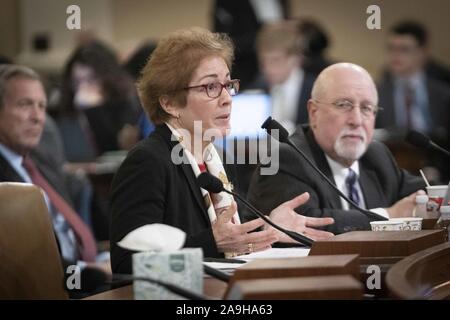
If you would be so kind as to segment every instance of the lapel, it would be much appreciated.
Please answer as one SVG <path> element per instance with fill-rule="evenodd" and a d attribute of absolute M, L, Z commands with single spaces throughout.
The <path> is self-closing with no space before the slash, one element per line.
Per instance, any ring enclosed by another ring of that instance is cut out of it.
<path fill-rule="evenodd" d="M 376 172 L 372 170 L 367 166 L 363 157 L 360 162 L 360 175 L 359 179 L 361 190 L 363 194 L 367 210 L 370 209 L 387 206 L 388 202 L 379 183 Z"/>
<path fill-rule="evenodd" d="M 394 82 L 391 76 L 387 72 L 383 77 L 382 81 L 377 88 L 379 93 L 379 105 L 384 108 L 377 116 L 376 123 L 377 121 L 377 127 L 393 127 L 396 125 L 397 121 L 395 113 L 394 88 Z"/>
<path fill-rule="evenodd" d="M 205 205 L 205 203 L 200 190 L 199 186 L 197 185 L 196 178 L 193 171 L 191 166 L 188 160 L 183 153 L 183 163 L 181 164 L 180 165 L 184 174 L 186 178 L 192 194 L 196 200 L 197 203 L 201 209 L 202 215 L 206 220 L 209 225 L 211 222 L 208 215 Z"/>
<path fill-rule="evenodd" d="M 304 149 L 301 150 L 306 150 L 311 151 L 306 153 L 315 163 L 319 170 L 323 172 L 326 177 L 335 184 L 334 178 L 325 156 L 324 152 L 322 150 L 315 140 L 312 132 L 309 128 L 309 126 L 303 126 L 304 130 L 306 131 L 305 136 L 308 147 L 300 146 Z M 336 191 L 323 180 L 315 171 L 313 180 L 319 181 L 318 186 L 323 190 L 323 194 L 327 196 L 326 198 L 330 203 L 331 208 L 342 209 L 341 201 Z"/>
<path fill-rule="evenodd" d="M 387 119 L 387 123 L 392 126 L 395 126 L 398 120 L 396 119 L 395 104 L 395 100 L 394 95 L 395 90 L 394 85 L 395 87 L 394 81 L 391 76 L 387 79 L 388 83 L 386 87 L 386 99 L 387 101 L 385 102 L 387 107 L 381 112 L 384 112 Z"/>
<path fill-rule="evenodd" d="M 427 94 L 428 102 L 428 108 L 433 128 L 438 129 L 437 127 L 446 121 L 442 119 L 442 115 L 446 113 L 445 106 L 440 99 L 442 99 L 442 93 L 443 93 L 429 77 L 426 77 L 425 81 L 426 85 Z M 446 129 L 448 128 L 443 128 Z"/>
<path fill-rule="evenodd" d="M 0 181 L 5 182 L 24 182 L 22 178 L 12 167 L 9 163 L 3 156 L 4 155 L 0 154 Z"/>
<path fill-rule="evenodd" d="M 197 185 L 196 178 L 193 171 L 191 166 L 187 158 L 184 153 L 184 150 L 181 148 L 182 155 L 183 159 L 182 163 L 175 166 L 181 168 L 182 171 L 188 183 L 191 193 L 191 194 L 199 206 L 201 212 L 203 217 L 209 225 L 211 223 L 205 205 L 199 186 Z M 160 135 L 168 145 L 171 153 L 175 146 L 179 145 L 179 141 L 172 141 L 171 139 L 172 133 L 168 127 L 164 124 L 159 126 L 155 129 L 156 133 Z"/>
<path fill-rule="evenodd" d="M 298 100 L 297 109 L 297 113 L 296 124 L 303 124 L 308 122 L 308 118 L 307 103 L 310 98 L 313 84 L 315 80 L 315 77 L 307 72 L 304 72 L 304 76 L 302 85 Z"/>

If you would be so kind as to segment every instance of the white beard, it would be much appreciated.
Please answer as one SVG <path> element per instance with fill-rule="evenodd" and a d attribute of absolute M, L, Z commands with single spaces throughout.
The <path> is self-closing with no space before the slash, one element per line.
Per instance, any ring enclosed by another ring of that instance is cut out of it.
<path fill-rule="evenodd" d="M 359 159 L 365 152 L 367 148 L 366 144 L 367 138 L 366 133 L 362 130 L 357 132 L 344 128 L 339 135 L 334 144 L 334 150 L 339 157 L 349 161 L 355 161 Z M 363 139 L 355 143 L 349 143 L 342 139 L 343 136 L 350 134 L 351 133 L 361 135 Z"/>

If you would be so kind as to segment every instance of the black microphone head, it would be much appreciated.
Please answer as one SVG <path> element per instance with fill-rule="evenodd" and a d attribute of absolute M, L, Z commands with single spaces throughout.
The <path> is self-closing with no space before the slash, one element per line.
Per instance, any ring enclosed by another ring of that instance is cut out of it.
<path fill-rule="evenodd" d="M 271 117 L 269 116 L 262 125 L 261 128 L 265 129 L 269 135 L 270 135 L 276 139 L 281 142 L 287 142 L 289 135 L 288 131 L 278 122 Z M 278 135 L 273 135 L 273 130 L 277 130 L 278 131 Z"/>
<path fill-rule="evenodd" d="M 422 148 L 426 148 L 430 146 L 430 138 L 423 134 L 417 131 L 411 130 L 407 133 L 406 140 L 407 141 L 413 145 Z"/>
<path fill-rule="evenodd" d="M 208 172 L 202 172 L 197 178 L 197 182 L 200 187 L 210 192 L 215 193 L 220 193 L 220 192 L 224 191 L 224 187 L 222 181 Z"/>
<path fill-rule="evenodd" d="M 107 282 L 108 278 L 107 274 L 99 269 L 92 267 L 85 267 L 81 272 L 80 276 L 81 290 L 85 292 L 92 292 L 96 290 L 105 286 Z"/>

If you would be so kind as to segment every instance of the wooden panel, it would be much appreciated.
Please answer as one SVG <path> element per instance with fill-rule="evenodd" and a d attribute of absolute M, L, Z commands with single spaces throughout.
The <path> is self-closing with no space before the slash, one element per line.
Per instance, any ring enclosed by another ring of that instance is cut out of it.
<path fill-rule="evenodd" d="M 126 286 L 125 286 L 87 297 L 85 300 L 134 300 L 133 285 L 131 284 Z M 227 283 L 213 278 L 204 278 L 204 294 L 209 297 L 216 298 L 223 298 L 224 294 L 227 287 Z"/>
<path fill-rule="evenodd" d="M 430 230 L 435 229 L 436 225 L 438 219 L 436 218 L 424 218 L 422 222 L 422 230 Z"/>
<path fill-rule="evenodd" d="M 311 256 L 300 258 L 268 259 L 254 260 L 235 270 L 232 281 L 246 279 L 269 278 L 296 277 L 303 276 L 336 275 L 345 274 L 352 275 L 357 279 L 359 271 L 358 255 L 324 255 L 322 256 Z"/>
<path fill-rule="evenodd" d="M 449 242 L 426 249 L 410 256 L 395 264 L 388 272 L 386 278 L 387 285 L 392 295 L 398 298 L 407 299 L 450 299 L 450 244 Z"/>
<path fill-rule="evenodd" d="M 251 299 L 337 299 L 362 299 L 362 284 L 349 275 L 335 275 L 333 276 L 302 277 L 243 280 L 237 281 L 233 286 L 227 299 L 242 299 L 246 300 Z"/>
<path fill-rule="evenodd" d="M 299 258 L 269 259 L 258 259 L 250 262 L 240 268 L 236 269 L 230 281 L 228 289 L 224 296 L 227 296 L 234 283 L 240 280 L 271 278 L 302 277 L 332 275 L 351 275 L 358 279 L 359 277 L 359 264 L 358 255 L 324 255 L 322 256 L 311 256 Z"/>
<path fill-rule="evenodd" d="M 445 234 L 443 230 L 422 230 L 420 231 L 386 231 L 382 232 L 362 231 L 356 231 L 338 235 L 326 241 L 316 241 L 311 248 L 310 255 L 348 254 L 359 254 L 361 258 L 370 257 L 404 257 L 433 246 L 445 242 Z"/>

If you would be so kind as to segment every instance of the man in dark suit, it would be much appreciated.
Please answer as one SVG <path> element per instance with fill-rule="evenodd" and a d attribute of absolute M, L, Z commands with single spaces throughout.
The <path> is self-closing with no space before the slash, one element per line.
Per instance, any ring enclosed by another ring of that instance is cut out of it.
<path fill-rule="evenodd" d="M 71 207 L 70 198 L 64 184 L 61 180 L 57 170 L 53 171 L 49 168 L 43 171 L 37 166 L 41 161 L 34 162 L 30 157 L 30 152 L 39 145 L 46 118 L 46 109 L 47 101 L 44 89 L 39 77 L 32 69 L 15 65 L 0 65 L 0 182 L 24 182 L 39 185 L 44 191 L 46 201 L 64 265 L 76 264 L 82 269 L 89 267 L 101 268 L 110 271 L 109 260 L 101 264 L 96 264 L 96 247 L 95 240 L 87 227 Z M 97 289 L 95 284 L 86 282 L 82 279 L 81 288 L 84 292 Z"/>
<path fill-rule="evenodd" d="M 260 66 L 261 74 L 260 78 L 253 85 L 254 88 L 259 88 L 263 89 L 269 93 L 272 99 L 272 116 L 285 126 L 290 133 L 294 131 L 296 124 L 307 123 L 308 115 L 306 107 L 316 75 L 306 72 L 302 68 L 302 61 L 300 36 L 296 22 L 289 22 L 285 21 L 269 24 L 264 26 L 258 35 L 257 42 L 257 49 Z"/>
<path fill-rule="evenodd" d="M 372 140 L 377 107 L 377 91 L 369 74 L 361 67 L 347 63 L 339 63 L 326 68 L 319 76 L 314 86 L 311 99 L 308 104 L 310 126 L 299 126 L 291 139 L 328 177 L 342 191 L 361 207 L 364 207 L 387 217 L 400 217 L 410 215 L 414 206 L 415 192 L 425 185 L 421 180 L 398 168 L 387 148 L 380 143 Z M 248 199 L 263 212 L 269 211 L 293 195 L 304 192 L 310 192 L 310 201 L 296 209 L 297 212 L 308 216 L 321 217 L 333 217 L 336 223 L 326 228 L 333 233 L 341 233 L 353 230 L 368 230 L 370 219 L 362 213 L 349 207 L 323 179 L 288 145 L 281 143 L 279 147 L 279 171 L 274 175 L 260 175 L 259 168 L 255 173 L 249 192 Z"/>
<path fill-rule="evenodd" d="M 445 69 L 440 68 L 429 56 L 428 39 L 425 27 L 415 21 L 405 21 L 397 24 L 391 28 L 387 43 L 387 69 L 378 85 L 379 99 L 379 105 L 385 109 L 378 116 L 376 126 L 384 129 L 388 132 L 387 142 L 392 152 L 402 158 L 402 153 L 413 153 L 416 161 L 404 161 L 404 165 L 411 170 L 417 171 L 419 167 L 435 167 L 439 170 L 429 170 L 427 176 L 436 183 L 447 183 L 450 175 L 447 158 L 436 153 L 418 154 L 407 144 L 398 139 L 408 130 L 413 129 L 425 133 L 440 145 L 448 147 L 450 140 L 450 86 L 441 80 L 445 80 Z"/>
<path fill-rule="evenodd" d="M 241 80 L 241 89 L 247 89 L 256 76 L 258 71 L 257 57 L 255 49 L 255 41 L 258 31 L 262 25 L 270 21 L 278 21 L 287 18 L 289 10 L 287 0 L 252 1 L 252 0 L 231 1 L 227 0 L 215 0 L 213 8 L 213 28 L 215 32 L 226 33 L 231 37 L 237 49 L 234 64 L 233 77 Z"/>
<path fill-rule="evenodd" d="M 448 140 L 450 120 L 450 87 L 444 82 L 435 77 L 436 64 L 428 59 L 427 36 L 425 28 L 416 22 L 405 21 L 397 24 L 390 31 L 387 48 L 388 52 L 387 70 L 378 86 L 380 104 L 384 109 L 377 119 L 377 127 L 384 128 L 392 128 L 413 129 L 430 134 L 441 140 Z"/>

